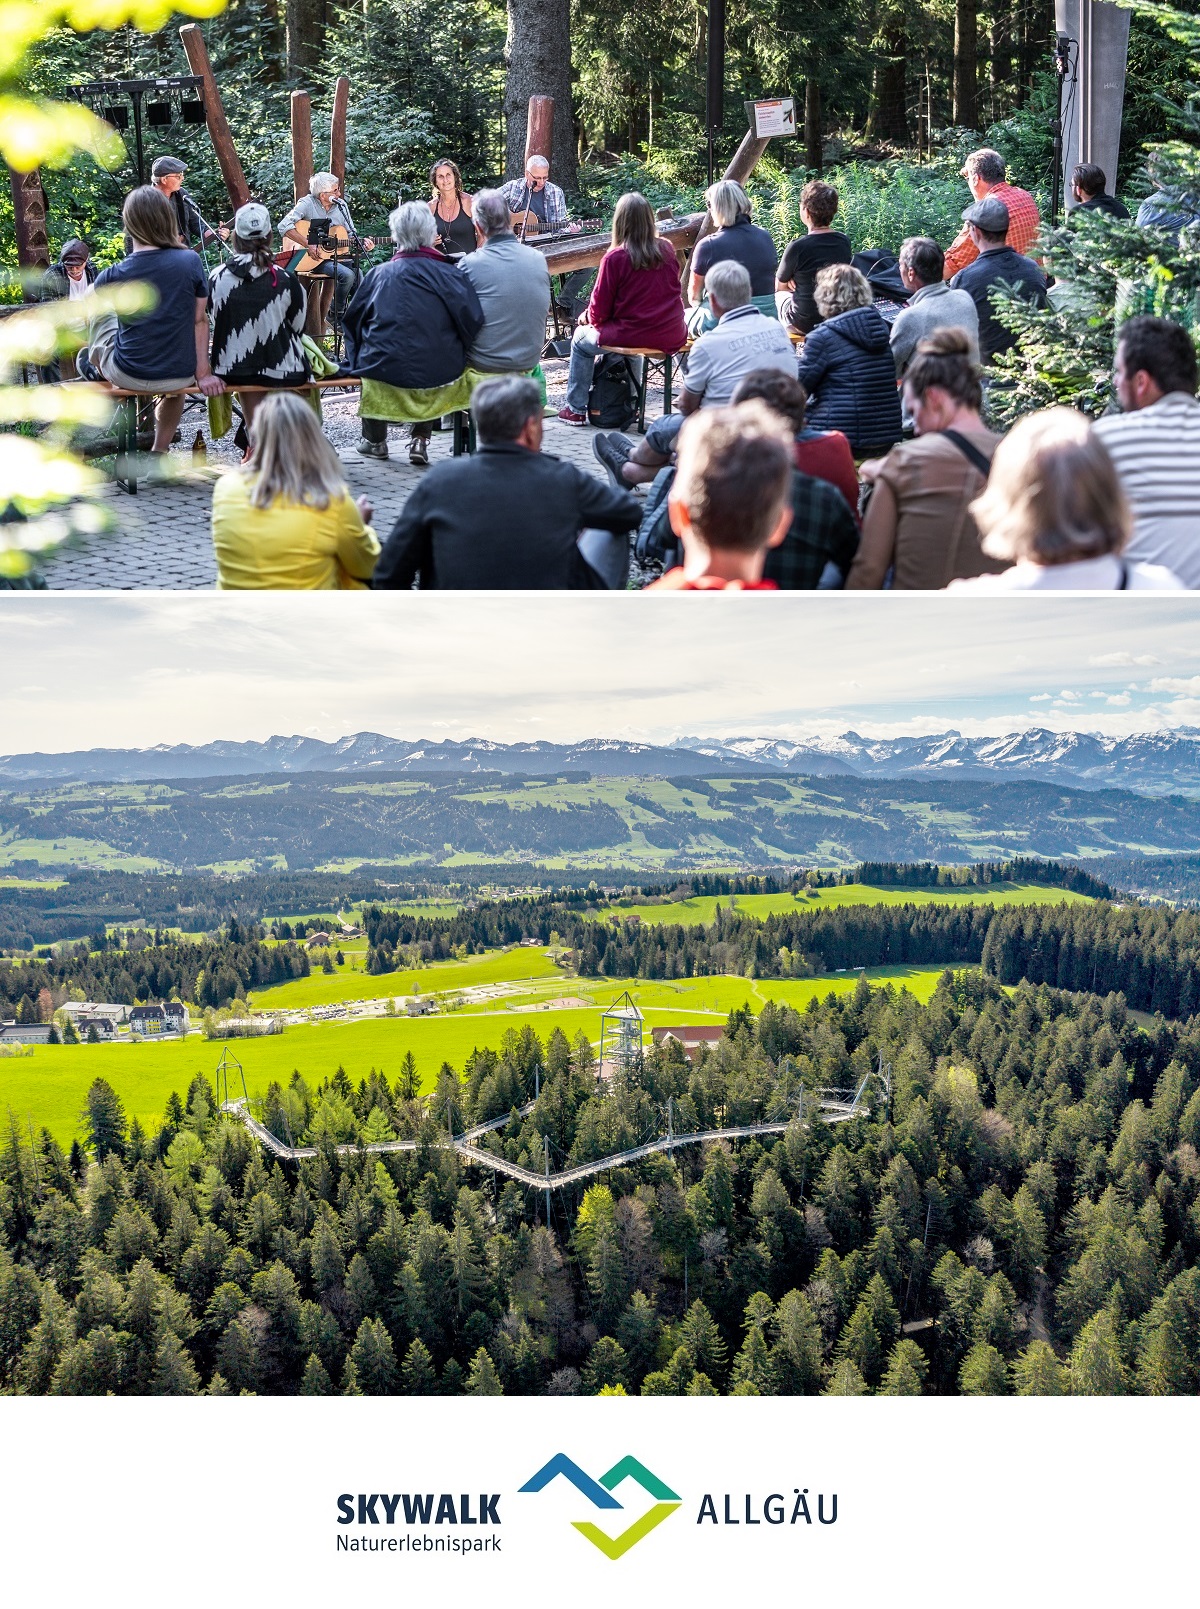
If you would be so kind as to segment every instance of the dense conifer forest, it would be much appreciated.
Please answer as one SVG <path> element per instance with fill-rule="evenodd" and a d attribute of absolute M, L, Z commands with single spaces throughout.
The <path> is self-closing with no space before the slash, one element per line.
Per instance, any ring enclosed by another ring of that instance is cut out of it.
<path fill-rule="evenodd" d="M 71 1156 L 10 1118 L 0 1142 L 0 1390 L 22 1393 L 502 1393 L 1167 1394 L 1200 1390 L 1200 1019 L 1138 1027 L 1119 995 L 1074 995 L 1024 982 L 1011 994 L 980 973 L 947 973 L 928 1006 L 889 986 L 813 1002 L 807 1010 L 734 1011 L 722 1040 L 690 1066 L 677 1046 L 650 1049 L 642 1064 L 598 1085 L 591 1045 L 526 1031 L 442 1074 L 426 1101 L 410 1062 L 392 1085 L 375 1072 L 310 1088 L 300 1073 L 267 1096 L 266 1121 L 304 1133 L 319 1153 L 298 1165 L 273 1163 L 242 1125 L 214 1113 L 214 1091 L 201 1077 L 169 1104 L 157 1133 L 127 1122 L 115 1092 L 97 1080 Z M 783 1134 L 681 1149 L 607 1172 L 589 1186 L 555 1192 L 548 1224 L 541 1192 L 500 1180 L 441 1144 L 448 1110 L 455 1125 L 538 1099 L 532 1111 L 483 1141 L 534 1167 L 606 1156 L 663 1129 L 668 1097 L 679 1133 L 793 1113 L 800 1090 L 851 1086 L 874 1068 L 891 1067 L 891 1081 L 852 1122 L 792 1121 Z M 334 1141 L 399 1134 L 422 1141 L 408 1153 L 338 1155 Z"/>

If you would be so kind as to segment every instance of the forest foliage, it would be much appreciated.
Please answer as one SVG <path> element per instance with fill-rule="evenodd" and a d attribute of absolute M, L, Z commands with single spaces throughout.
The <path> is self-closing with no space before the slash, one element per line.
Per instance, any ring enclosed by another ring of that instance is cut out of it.
<path fill-rule="evenodd" d="M 1076 996 L 1024 983 L 1012 995 L 979 974 L 947 973 L 927 1007 L 893 987 L 731 1016 L 723 1039 L 691 1064 L 670 1044 L 599 1086 L 590 1044 L 525 1031 L 441 1074 L 427 1102 L 411 1063 L 390 1083 L 380 1073 L 272 1088 L 264 1116 L 317 1144 L 315 1158 L 283 1168 L 237 1123 L 214 1112 L 214 1092 L 202 1077 L 170 1103 L 156 1134 L 127 1122 L 116 1093 L 97 1079 L 71 1156 L 11 1118 L 0 1136 L 0 1390 L 22 1393 L 519 1394 L 1194 1394 L 1200 1387 L 1200 1022 L 1137 1027 L 1119 996 Z M 526 1164 L 602 1157 L 663 1128 L 668 1097 L 679 1133 L 794 1113 L 799 1091 L 849 1085 L 886 1063 L 893 1083 L 848 1124 L 791 1121 L 783 1134 L 681 1149 L 611 1170 L 586 1188 L 556 1193 L 548 1224 L 540 1195 L 472 1167 L 442 1143 L 446 1124 L 480 1118 L 539 1096 L 533 1110 L 485 1141 Z M 409 1153 L 337 1153 L 335 1143 L 402 1134 L 419 1142 Z"/>

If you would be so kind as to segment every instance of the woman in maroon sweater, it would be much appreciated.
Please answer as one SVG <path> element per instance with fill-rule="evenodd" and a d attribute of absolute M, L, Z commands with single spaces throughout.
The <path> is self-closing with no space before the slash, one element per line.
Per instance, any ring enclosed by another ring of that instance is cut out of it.
<path fill-rule="evenodd" d="M 678 262 L 673 246 L 658 238 L 653 208 L 640 193 L 623 195 L 614 212 L 611 247 L 603 257 L 588 309 L 573 334 L 566 404 L 557 417 L 566 424 L 581 426 L 587 423 L 587 404 L 597 351 L 600 346 L 634 346 L 674 353 L 685 345 L 686 331 Z"/>

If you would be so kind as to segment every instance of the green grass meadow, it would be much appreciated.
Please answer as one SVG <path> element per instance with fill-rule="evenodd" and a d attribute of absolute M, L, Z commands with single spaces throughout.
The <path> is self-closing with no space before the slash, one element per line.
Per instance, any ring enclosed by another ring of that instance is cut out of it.
<path fill-rule="evenodd" d="M 598 1041 L 602 1010 L 626 988 L 646 1015 L 648 1026 L 720 1021 L 731 1009 L 747 1001 L 758 1010 L 769 998 L 803 1007 L 809 999 L 853 989 L 855 972 L 808 980 L 751 980 L 739 977 L 710 977 L 671 982 L 567 978 L 560 973 L 548 983 L 533 981 L 528 991 L 482 1006 L 414 1020 L 403 1016 L 290 1027 L 281 1035 L 229 1042 L 230 1053 L 242 1063 L 251 1097 L 262 1096 L 272 1078 L 287 1082 L 295 1068 L 312 1084 L 333 1073 L 340 1064 L 356 1082 L 373 1066 L 394 1078 L 406 1053 L 411 1049 L 425 1086 L 432 1085 L 443 1060 L 461 1069 L 472 1048 L 498 1047 L 506 1030 L 530 1025 L 544 1039 L 557 1026 L 571 1039 L 581 1030 Z M 35 1047 L 32 1055 L 0 1059 L 0 1113 L 10 1108 L 22 1119 L 47 1128 L 64 1147 L 77 1137 L 86 1090 L 96 1076 L 104 1077 L 120 1095 L 128 1114 L 153 1130 L 173 1089 L 183 1095 L 196 1072 L 211 1079 L 223 1046 L 192 1035 L 185 1042 Z M 872 970 L 869 979 L 908 988 L 922 1001 L 931 997 L 941 970 L 897 967 Z M 425 968 L 419 975 L 423 991 L 461 985 L 442 981 L 472 968 L 472 961 Z M 591 999 L 590 1006 L 542 1011 L 520 1011 L 512 1006 L 564 996 Z M 519 950 L 477 959 L 482 962 L 543 960 L 540 951 Z"/>
<path fill-rule="evenodd" d="M 1072 903 L 1090 903 L 1090 897 L 1059 888 L 1036 884 L 1004 884 L 957 888 L 885 888 L 856 884 L 814 890 L 815 899 L 785 893 L 726 896 L 696 896 L 663 904 L 647 904 L 631 899 L 595 913 L 596 920 L 604 920 L 614 914 L 637 915 L 643 922 L 659 924 L 711 924 L 718 904 L 727 913 L 731 905 L 741 914 L 761 919 L 774 914 L 858 905 L 951 904 L 985 903 L 999 906 Z"/>

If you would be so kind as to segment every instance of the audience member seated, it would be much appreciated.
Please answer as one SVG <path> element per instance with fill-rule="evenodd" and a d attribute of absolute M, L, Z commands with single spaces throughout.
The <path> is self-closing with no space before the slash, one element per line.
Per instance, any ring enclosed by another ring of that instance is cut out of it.
<path fill-rule="evenodd" d="M 1077 206 L 1071 211 L 1101 212 L 1121 220 L 1129 220 L 1130 214 L 1127 208 L 1116 198 L 1106 192 L 1106 174 L 1097 164 L 1080 163 L 1073 168 L 1071 178 L 1071 190 Z"/>
<path fill-rule="evenodd" d="M 969 154 L 961 171 L 975 203 L 991 198 L 1005 205 L 1009 222 L 1006 227 L 1007 243 L 1015 253 L 1026 254 L 1035 244 L 1041 223 L 1036 201 L 1029 191 L 1007 183 L 1005 160 L 997 151 L 984 147 Z M 961 231 L 945 254 L 944 277 L 948 280 L 975 261 L 980 248 L 968 225 Z"/>
<path fill-rule="evenodd" d="M 251 453 L 245 469 L 223 475 L 214 486 L 212 513 L 213 540 L 218 566 L 218 587 L 226 589 L 327 590 L 366 585 L 381 549 L 370 524 L 373 510 L 365 496 L 352 501 L 337 454 L 322 432 L 318 416 L 304 397 L 284 392 L 265 397 L 251 424 Z"/>
<path fill-rule="evenodd" d="M 1183 584 L 1166 568 L 1129 560 L 1123 554 L 1132 529 L 1132 515 L 1108 451 L 1083 414 L 1070 408 L 1057 407 L 1021 418 L 996 449 L 987 488 L 971 507 L 987 555 L 1012 562 L 1002 573 L 951 582 L 951 592 L 1005 592 L 1031 590 L 1179 590 Z"/>
<path fill-rule="evenodd" d="M 1122 412 L 1100 418 L 1093 427 L 1111 456 L 1134 515 L 1134 531 L 1125 553 L 1128 559 L 1167 567 L 1189 588 L 1200 589 L 1200 404 L 1197 400 L 1197 358 L 1191 337 L 1183 327 L 1163 318 L 1137 317 L 1127 320 L 1119 330 L 1114 373 L 1115 390 Z"/>
<path fill-rule="evenodd" d="M 601 587 L 607 578 L 583 558 L 579 542 L 599 557 L 608 577 L 624 584 L 619 562 L 621 552 L 628 566 L 627 534 L 638 525 L 641 504 L 629 493 L 615 491 L 602 480 L 541 451 L 543 426 L 541 392 L 533 380 L 512 376 L 480 383 L 471 400 L 480 449 L 473 455 L 436 464 L 408 498 L 375 570 L 374 587 L 440 589 L 528 590 Z M 616 536 L 616 543 L 605 544 L 605 535 Z"/>
<path fill-rule="evenodd" d="M 38 299 L 43 303 L 64 300 L 73 302 L 83 299 L 91 289 L 97 273 L 88 245 L 82 239 L 72 238 L 64 242 L 57 259 L 44 273 L 38 292 Z M 48 363 L 37 366 L 42 383 L 55 383 L 64 378 L 74 378 L 76 371 L 73 359 L 53 357 Z"/>
<path fill-rule="evenodd" d="M 783 590 L 809 590 L 842 585 L 860 540 L 854 506 L 834 484 L 793 466 L 791 496 L 792 518 L 784 543 L 768 551 L 763 576 Z M 801 448 L 798 438 L 805 428 L 806 393 L 798 380 L 772 369 L 754 372 L 739 383 L 732 398 L 735 405 L 758 399 L 787 423 L 792 431 L 794 464 Z M 844 437 L 835 438 L 845 450 L 853 480 L 853 463 Z M 857 500 L 857 483 L 854 479 L 854 496 Z"/>
<path fill-rule="evenodd" d="M 544 253 L 518 242 L 511 226 L 508 204 L 500 190 L 484 190 L 475 195 L 473 207 L 473 228 L 480 248 L 463 257 L 460 266 L 474 288 L 483 313 L 483 324 L 467 356 L 470 367 L 488 374 L 527 373 L 539 363 L 546 338 L 546 323 L 550 302 L 550 277 Z"/>
<path fill-rule="evenodd" d="M 346 371 L 398 389 L 423 389 L 448 384 L 461 376 L 467 365 L 467 354 L 483 327 L 483 312 L 471 280 L 435 249 L 436 224 L 429 207 L 419 201 L 400 205 L 389 217 L 389 228 L 397 250 L 390 261 L 375 268 L 363 281 L 346 311 Z M 387 459 L 387 419 L 364 416 L 358 451 L 369 458 Z M 428 442 L 434 421 L 413 422 L 408 456 L 413 464 L 428 464 Z"/>
<path fill-rule="evenodd" d="M 774 582 L 762 579 L 767 550 L 784 542 L 791 520 L 790 494 L 792 477 L 791 432 L 786 422 L 758 401 L 750 401 L 738 406 L 708 410 L 689 420 L 680 436 L 678 469 L 670 495 L 670 521 L 683 549 L 683 562 L 649 586 L 646 591 L 776 591 Z"/>
<path fill-rule="evenodd" d="M 1153 193 L 1141 202 L 1136 217 L 1137 227 L 1159 229 L 1174 235 L 1196 223 L 1198 216 L 1195 206 L 1189 197 L 1180 193 L 1172 181 L 1170 156 L 1151 154 L 1146 162 L 1150 177 L 1156 187 Z"/>
<path fill-rule="evenodd" d="M 786 247 L 778 272 L 776 287 L 779 317 L 791 328 L 806 334 L 816 327 L 823 316 L 813 294 L 817 273 L 830 265 L 850 263 L 854 251 L 849 237 L 831 227 L 840 201 L 836 189 L 822 180 L 811 180 L 801 192 L 799 211 L 808 234 L 795 239 Z"/>
<path fill-rule="evenodd" d="M 64 242 L 56 260 L 44 273 L 39 290 L 39 300 L 43 302 L 82 299 L 94 283 L 97 271 L 90 257 L 90 250 L 86 242 L 76 237 Z"/>
<path fill-rule="evenodd" d="M 301 340 L 304 331 L 306 306 L 304 290 L 297 278 L 275 267 L 270 213 L 261 203 L 251 202 L 239 208 L 234 218 L 233 255 L 214 271 L 209 292 L 212 315 L 212 368 L 234 390 L 242 386 L 281 387 L 303 386 L 312 376 Z M 263 397 L 259 392 L 241 392 L 241 406 L 247 426 Z"/>
<path fill-rule="evenodd" d="M 742 186 L 732 180 L 724 179 L 708 187 L 705 193 L 706 206 L 715 226 L 714 232 L 702 238 L 695 246 L 690 263 L 688 332 L 698 336 L 713 327 L 717 321 L 704 296 L 705 275 L 718 262 L 728 260 L 740 262 L 750 274 L 752 300 L 767 317 L 777 317 L 775 290 L 778 255 L 773 239 L 768 231 L 752 223 L 751 203 Z"/>
<path fill-rule="evenodd" d="M 974 302 L 978 316 L 980 353 L 983 364 L 990 367 L 996 357 L 1012 348 L 1017 337 L 996 317 L 992 300 L 992 289 L 1000 284 L 1031 300 L 1040 308 L 1046 305 L 1046 278 L 1035 263 L 1005 242 L 1011 232 L 1008 212 L 1004 203 L 990 195 L 964 211 L 963 216 L 976 249 L 976 258 L 952 278 L 951 288 L 968 292 Z"/>
<path fill-rule="evenodd" d="M 674 353 L 685 345 L 686 331 L 680 287 L 680 269 L 674 246 L 658 237 L 654 210 L 643 196 L 635 192 L 624 195 L 615 208 L 610 248 L 602 259 L 588 308 L 573 332 L 566 402 L 557 417 L 571 426 L 585 426 L 595 360 L 599 346 L 625 346 Z"/>
<path fill-rule="evenodd" d="M 919 343 L 939 328 L 954 327 L 967 332 L 971 362 L 979 363 L 978 316 L 973 299 L 967 291 L 953 288 L 943 278 L 944 255 L 938 243 L 929 237 L 909 237 L 902 243 L 899 254 L 899 270 L 903 282 L 910 293 L 908 302 L 891 326 L 890 342 L 897 377 L 902 379 Z"/>
<path fill-rule="evenodd" d="M 808 420 L 813 429 L 842 431 L 856 456 L 887 450 L 902 434 L 901 410 L 889 340 L 890 328 L 873 305 L 872 292 L 864 275 L 846 263 L 822 269 L 815 282 L 815 301 L 823 321 L 809 334 L 800 353 L 799 376 L 810 398 Z"/>
<path fill-rule="evenodd" d="M 753 383 L 755 394 L 789 419 L 793 426 L 795 467 L 804 474 L 826 482 L 840 493 L 858 524 L 859 476 L 849 442 L 843 432 L 814 430 L 807 421 L 808 396 L 802 384 L 785 370 L 755 370 L 738 384 L 734 395 L 738 401 L 743 400 L 742 387 Z"/>
<path fill-rule="evenodd" d="M 685 417 L 702 408 L 714 408 L 728 404 L 739 381 L 757 369 L 770 368 L 795 377 L 796 356 L 786 332 L 777 319 L 766 318 L 752 302 L 750 273 L 739 261 L 727 259 L 713 265 L 705 277 L 710 304 L 717 317 L 717 324 L 698 339 L 689 352 L 685 381 L 677 399 L 677 412 L 652 420 L 641 443 L 636 446 L 624 435 L 599 433 L 592 448 L 617 485 L 630 486 L 651 481 L 669 461 Z"/>
<path fill-rule="evenodd" d="M 96 288 L 143 284 L 155 298 L 154 310 L 135 315 L 102 314 L 91 322 L 88 350 L 80 355 L 79 371 L 87 379 L 105 378 L 114 388 L 160 397 L 156 411 L 153 454 L 167 454 L 182 416 L 186 390 L 198 386 L 206 396 L 220 394 L 225 386 L 209 365 L 208 281 L 199 255 L 180 244 L 175 216 L 168 200 L 152 185 L 135 188 L 124 203 L 122 218 L 131 249 L 127 257 L 97 275 Z"/>
<path fill-rule="evenodd" d="M 874 486 L 863 522 L 862 540 L 847 580 L 848 589 L 938 590 L 954 579 L 998 571 L 1005 565 L 981 552 L 979 533 L 969 508 L 984 486 L 999 438 L 986 428 L 980 416 L 982 396 L 980 371 L 966 330 L 942 327 L 919 343 L 905 379 L 905 402 L 917 430 L 916 440 L 895 445 L 884 460 L 863 465 L 862 474 Z"/>

